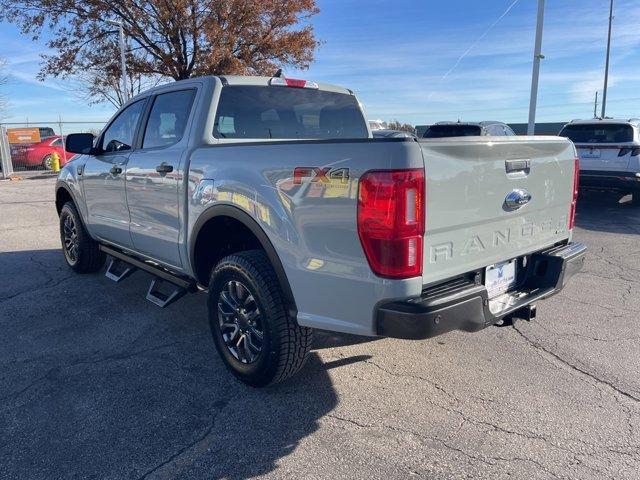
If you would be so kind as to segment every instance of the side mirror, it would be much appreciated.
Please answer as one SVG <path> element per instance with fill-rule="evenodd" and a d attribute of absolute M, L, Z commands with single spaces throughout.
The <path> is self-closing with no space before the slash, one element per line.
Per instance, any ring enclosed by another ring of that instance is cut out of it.
<path fill-rule="evenodd" d="M 95 138 L 93 134 L 89 133 L 74 133 L 66 136 L 65 143 L 65 151 L 76 154 L 94 154 L 95 152 L 93 146 Z"/>

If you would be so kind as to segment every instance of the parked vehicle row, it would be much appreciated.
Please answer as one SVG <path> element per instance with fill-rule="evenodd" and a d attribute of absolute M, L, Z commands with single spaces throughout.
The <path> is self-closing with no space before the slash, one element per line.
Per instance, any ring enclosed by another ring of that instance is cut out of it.
<path fill-rule="evenodd" d="M 561 129 L 560 136 L 568 138 L 575 144 L 580 160 L 580 188 L 602 189 L 617 191 L 623 194 L 632 194 L 632 200 L 635 205 L 640 205 L 640 119 L 607 119 L 574 120 Z"/>
<path fill-rule="evenodd" d="M 585 246 L 572 241 L 576 201 L 578 165 L 573 144 L 563 137 L 486 137 L 443 138 L 373 137 L 355 94 L 347 88 L 282 77 L 220 76 L 179 81 L 144 92 L 123 105 L 97 138 L 88 133 L 67 136 L 67 150 L 79 154 L 61 170 L 56 187 L 56 205 L 60 220 L 60 236 L 66 263 L 78 273 L 95 272 L 111 257 L 106 276 L 120 282 L 137 268 L 153 274 L 147 298 L 158 306 L 166 306 L 188 291 L 207 289 L 210 325 L 217 351 L 230 371 L 248 385 L 263 386 L 285 379 L 300 369 L 309 352 L 314 329 L 408 339 L 428 338 L 453 330 L 473 332 L 494 324 L 535 317 L 535 303 L 558 292 L 583 265 Z"/>

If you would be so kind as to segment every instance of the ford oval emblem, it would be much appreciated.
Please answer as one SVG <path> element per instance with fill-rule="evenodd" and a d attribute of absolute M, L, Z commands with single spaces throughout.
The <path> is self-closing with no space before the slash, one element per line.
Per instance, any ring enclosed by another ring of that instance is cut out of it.
<path fill-rule="evenodd" d="M 515 189 L 507 195 L 505 199 L 504 205 L 505 209 L 510 210 L 515 210 L 525 205 L 531 201 L 532 195 L 527 191 L 523 189 Z"/>

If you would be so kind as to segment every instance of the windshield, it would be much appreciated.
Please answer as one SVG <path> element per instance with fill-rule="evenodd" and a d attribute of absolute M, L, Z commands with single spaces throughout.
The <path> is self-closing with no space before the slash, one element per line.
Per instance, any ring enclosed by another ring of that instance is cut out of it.
<path fill-rule="evenodd" d="M 353 95 L 310 89 L 273 86 L 226 86 L 222 90 L 215 120 L 213 135 L 217 138 L 268 139 L 325 139 L 348 138 L 368 138 L 367 126 L 357 101 Z"/>
<path fill-rule="evenodd" d="M 563 128 L 559 135 L 570 139 L 575 143 L 610 143 L 633 142 L 633 130 L 630 125 L 622 124 L 581 124 L 579 125 L 568 125 Z"/>
<path fill-rule="evenodd" d="M 481 130 L 480 126 L 474 125 L 435 125 L 428 128 L 422 138 L 444 138 L 449 137 L 472 136 L 481 136 Z"/>

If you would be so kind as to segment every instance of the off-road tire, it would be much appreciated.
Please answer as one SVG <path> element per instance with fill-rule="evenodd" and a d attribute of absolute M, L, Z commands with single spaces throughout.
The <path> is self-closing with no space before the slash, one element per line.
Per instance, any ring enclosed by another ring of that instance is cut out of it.
<path fill-rule="evenodd" d="M 282 290 L 272 266 L 264 252 L 260 250 L 250 250 L 229 255 L 220 260 L 211 273 L 208 296 L 208 307 L 209 321 L 216 348 L 224 363 L 239 380 L 253 387 L 263 387 L 280 382 L 294 375 L 303 365 L 311 348 L 313 333 L 312 329 L 298 326 L 296 320 L 290 317 L 287 311 Z M 257 359 L 252 363 L 243 363 L 233 355 L 223 338 L 223 334 L 219 319 L 218 304 L 222 291 L 229 282 L 239 282 L 249 290 L 260 312 L 260 320 L 263 332 L 262 347 Z"/>
<path fill-rule="evenodd" d="M 60 222 L 60 234 L 63 254 L 68 266 L 78 273 L 90 273 L 98 271 L 104 264 L 106 256 L 99 248 L 99 244 L 89 236 L 83 224 L 80 216 L 73 202 L 69 201 L 62 207 L 59 218 Z M 71 258 L 65 246 L 65 221 L 67 217 L 71 218 L 75 226 L 77 238 L 77 258 Z"/>

